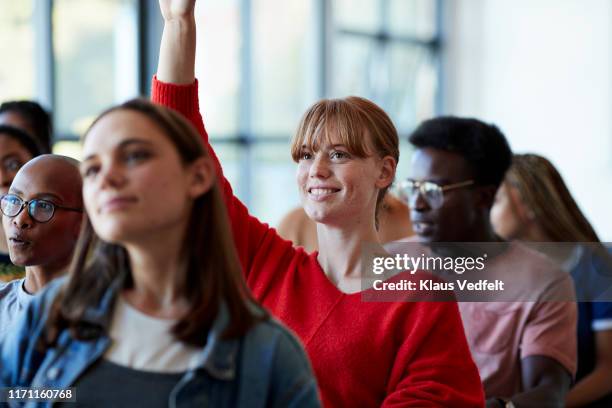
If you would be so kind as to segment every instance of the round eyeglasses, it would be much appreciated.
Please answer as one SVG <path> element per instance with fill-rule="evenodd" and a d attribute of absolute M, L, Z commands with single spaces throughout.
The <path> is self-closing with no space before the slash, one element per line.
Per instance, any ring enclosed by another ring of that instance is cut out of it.
<path fill-rule="evenodd" d="M 444 204 L 444 192 L 455 189 L 469 186 L 474 184 L 474 180 L 469 180 L 461 182 L 444 185 L 440 185 L 430 181 L 419 181 L 408 179 L 401 181 L 398 187 L 399 193 L 399 197 L 411 207 L 415 207 L 417 197 L 420 194 L 432 209 L 438 209 Z"/>
<path fill-rule="evenodd" d="M 51 220 L 54 215 L 56 209 L 60 209 L 68 211 L 83 212 L 83 209 L 62 206 L 43 199 L 36 199 L 25 201 L 15 194 L 5 194 L 0 199 L 0 209 L 4 215 L 11 218 L 16 217 L 26 206 L 29 215 L 32 219 L 40 223 L 45 223 Z"/>

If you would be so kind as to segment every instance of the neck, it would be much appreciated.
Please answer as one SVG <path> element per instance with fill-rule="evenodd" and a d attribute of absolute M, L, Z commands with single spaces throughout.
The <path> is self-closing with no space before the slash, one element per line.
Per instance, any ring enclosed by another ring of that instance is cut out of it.
<path fill-rule="evenodd" d="M 65 259 L 54 264 L 46 265 L 26 266 L 26 271 L 24 287 L 27 292 L 31 294 L 35 294 L 52 280 L 64 274 L 69 266 L 70 258 Z"/>
<path fill-rule="evenodd" d="M 140 242 L 126 245 L 129 256 L 133 283 L 132 287 L 123 291 L 124 298 L 131 304 L 145 313 L 164 318 L 177 318 L 185 306 L 184 289 L 186 283 L 176 278 L 184 275 L 187 265 L 181 250 L 183 243 L 183 234 L 176 233 L 152 236 Z"/>
<path fill-rule="evenodd" d="M 317 235 L 319 246 L 318 261 L 327 276 L 337 285 L 344 280 L 353 278 L 357 279 L 363 276 L 362 264 L 363 260 L 363 244 L 371 244 L 376 252 L 384 251 L 379 242 L 378 235 L 374 225 L 374 221 L 372 216 L 372 221 L 367 223 L 354 222 L 346 226 L 338 227 L 317 223 Z"/>
<path fill-rule="evenodd" d="M 465 242 L 495 242 L 500 240 L 498 236 L 496 235 L 492 226 L 487 219 L 482 221 L 472 227 L 469 238 Z"/>
<path fill-rule="evenodd" d="M 518 239 L 523 241 L 542 242 L 549 242 L 550 239 L 535 222 L 531 222 L 527 224 L 522 232 L 520 237 L 517 237 Z"/>

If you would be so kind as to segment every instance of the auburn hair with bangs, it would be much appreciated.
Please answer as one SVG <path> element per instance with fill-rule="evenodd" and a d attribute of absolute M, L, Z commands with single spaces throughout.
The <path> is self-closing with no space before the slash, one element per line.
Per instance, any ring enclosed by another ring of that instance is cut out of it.
<path fill-rule="evenodd" d="M 291 155 L 294 161 L 298 163 L 303 148 L 306 147 L 316 153 L 321 145 L 334 143 L 344 145 L 350 154 L 360 158 L 366 158 L 374 155 L 383 158 L 389 156 L 399 163 L 399 140 L 398 133 L 393 123 L 384 110 L 374 103 L 364 98 L 353 96 L 337 99 L 324 99 L 317 102 L 306 111 L 299 124 L 291 144 Z M 376 218 L 382 203 L 383 199 L 390 185 L 378 192 L 376 207 Z M 376 225 L 378 229 L 378 219 Z"/>

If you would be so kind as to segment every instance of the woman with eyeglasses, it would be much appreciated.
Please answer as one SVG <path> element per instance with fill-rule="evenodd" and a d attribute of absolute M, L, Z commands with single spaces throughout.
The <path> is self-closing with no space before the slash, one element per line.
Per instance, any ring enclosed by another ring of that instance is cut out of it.
<path fill-rule="evenodd" d="M 66 273 L 78 238 L 82 216 L 82 186 L 78 161 L 67 157 L 56 155 L 42 155 L 31 160 L 18 171 L 7 194 L 0 197 L 0 207 L 2 214 L 2 224 L 8 240 L 10 257 L 14 264 L 25 268 L 25 278 L 11 281 L 0 287 L 0 335 L 8 330 L 11 323 L 17 319 L 36 293 L 50 282 Z"/>
<path fill-rule="evenodd" d="M 72 406 L 75 399 L 79 406 L 104 407 L 182 407 L 203 406 L 226 407 L 319 407 L 316 384 L 308 360 L 298 341 L 253 301 L 242 277 L 213 163 L 195 129 L 177 113 L 146 101 L 134 100 L 106 111 L 98 117 L 84 136 L 81 172 L 83 179 L 83 201 L 87 213 L 68 278 L 53 281 L 28 306 L 25 313 L 0 341 L 0 387 L 45 387 L 63 390 L 63 397 L 44 398 L 40 406 Z M 3 210 L 18 217 L 25 212 L 40 221 L 52 216 L 50 208 L 34 198 L 20 199 L 10 196 L 3 201 Z"/>
<path fill-rule="evenodd" d="M 315 371 L 324 405 L 330 407 L 361 406 L 365 407 L 442 406 L 462 407 L 483 405 L 482 389 L 477 370 L 469 354 L 456 303 L 363 302 L 362 281 L 363 276 L 362 245 L 369 242 L 384 254 L 377 237 L 376 215 L 384 194 L 393 180 L 399 153 L 397 132 L 387 115 L 378 106 L 362 98 L 349 98 L 319 101 L 306 112 L 292 141 L 291 155 L 298 165 L 297 182 L 305 211 L 317 224 L 317 235 L 320 251 L 310 254 L 282 239 L 276 231 L 249 214 L 247 208 L 236 198 L 213 152 L 220 183 L 231 222 L 234 240 L 248 284 L 257 299 L 298 334 L 306 347 Z M 194 1 L 177 1 L 161 0 L 160 4 L 165 23 L 161 46 L 158 72 L 153 84 L 153 100 L 179 111 L 194 123 L 212 152 L 199 110 L 197 83 L 194 76 L 195 50 L 195 34 Z"/>
<path fill-rule="evenodd" d="M 497 233 L 505 239 L 547 243 L 558 242 L 569 243 L 562 245 L 547 244 L 539 247 L 557 261 L 569 272 L 574 280 L 578 299 L 594 299 L 594 294 L 608 287 L 595 287 L 602 283 L 609 283 L 612 275 L 612 249 L 605 249 L 595 231 L 576 203 L 559 173 L 550 161 L 536 154 L 519 154 L 513 156 L 512 163 L 504 182 L 498 191 L 491 213 L 491 221 Z M 567 407 L 612 407 L 612 302 L 605 301 L 589 302 L 578 302 L 578 367 L 575 384 L 566 397 Z"/>

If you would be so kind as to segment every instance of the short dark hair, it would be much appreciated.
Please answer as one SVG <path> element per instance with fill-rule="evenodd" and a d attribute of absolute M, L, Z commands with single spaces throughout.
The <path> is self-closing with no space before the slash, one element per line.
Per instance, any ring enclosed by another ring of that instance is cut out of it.
<path fill-rule="evenodd" d="M 15 127 L 7 125 L 0 125 L 0 136 L 4 135 L 9 137 L 13 139 L 22 145 L 25 149 L 29 151 L 32 157 L 40 156 L 41 152 L 39 144 L 34 140 L 34 138 L 24 131 Z"/>
<path fill-rule="evenodd" d="M 512 153 L 506 138 L 497 126 L 485 123 L 476 119 L 445 116 L 426 120 L 415 129 L 409 137 L 409 142 L 417 148 L 433 148 L 456 153 L 462 156 L 473 169 L 476 183 L 482 185 L 492 185 L 499 187 L 511 163 Z"/>
<path fill-rule="evenodd" d="M 52 137 L 52 119 L 50 114 L 37 102 L 28 100 L 10 101 L 5 102 L 0 105 L 0 114 L 6 112 L 13 112 L 18 114 L 28 122 L 34 133 L 32 136 L 40 146 L 41 153 L 51 153 Z"/>

